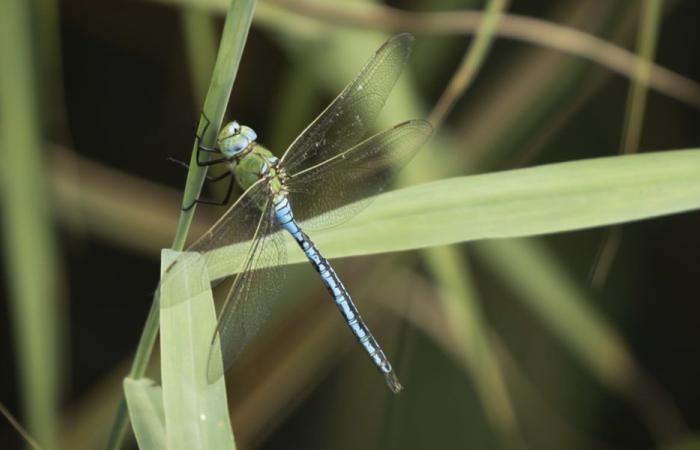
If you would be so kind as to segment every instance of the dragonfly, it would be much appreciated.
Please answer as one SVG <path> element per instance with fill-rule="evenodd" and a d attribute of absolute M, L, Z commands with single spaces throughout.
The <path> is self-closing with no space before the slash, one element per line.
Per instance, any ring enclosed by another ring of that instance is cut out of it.
<path fill-rule="evenodd" d="M 383 44 L 349 84 L 292 143 L 280 158 L 259 144 L 254 130 L 235 121 L 226 124 L 218 133 L 214 147 L 198 144 L 197 163 L 202 166 L 224 164 L 229 169 L 215 181 L 230 177 L 228 193 L 222 202 L 198 199 L 182 209 L 189 209 L 196 203 L 228 203 L 234 181 L 245 191 L 210 229 L 187 250 L 202 253 L 239 242 L 251 242 L 220 312 L 209 355 L 208 378 L 210 382 L 219 379 L 267 320 L 281 290 L 287 258 L 284 233 L 290 234 L 319 275 L 346 323 L 392 391 L 397 394 L 402 388 L 389 360 L 359 313 L 348 290 L 334 269 L 305 231 L 331 227 L 345 222 L 365 208 L 415 154 L 432 133 L 432 126 L 424 120 L 410 120 L 366 138 L 366 136 L 408 60 L 413 40 L 413 35 L 406 33 L 394 36 Z M 214 357 L 223 359 L 223 363 L 211 363 Z"/>

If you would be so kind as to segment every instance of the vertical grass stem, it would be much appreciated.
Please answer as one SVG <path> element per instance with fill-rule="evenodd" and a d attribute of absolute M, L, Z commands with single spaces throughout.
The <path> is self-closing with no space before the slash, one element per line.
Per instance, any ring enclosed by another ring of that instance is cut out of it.
<path fill-rule="evenodd" d="M 256 0 L 233 0 L 227 13 L 220 45 L 212 77 L 198 126 L 198 133 L 201 137 L 203 145 L 213 146 L 217 131 L 222 122 L 241 58 L 254 13 Z M 159 328 L 159 300 L 155 295 L 146 323 L 139 342 L 129 376 L 137 379 L 143 376 L 152 352 Z M 182 205 L 189 205 L 199 196 L 206 174 L 206 169 L 197 165 L 197 143 L 195 139 Z M 114 450 L 120 447 L 127 429 L 128 417 L 125 402 L 123 396 L 106 446 L 107 450 Z M 181 211 L 172 250 L 183 251 L 195 208 Z M 211 123 L 202 136 L 206 121 L 204 115 Z"/>

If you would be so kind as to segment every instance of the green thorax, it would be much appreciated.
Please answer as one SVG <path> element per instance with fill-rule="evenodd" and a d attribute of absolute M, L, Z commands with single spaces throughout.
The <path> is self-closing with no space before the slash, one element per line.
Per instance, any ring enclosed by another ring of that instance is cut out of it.
<path fill-rule="evenodd" d="M 237 182 L 244 191 L 255 183 L 261 178 L 267 176 L 269 180 L 269 185 L 272 194 L 281 193 L 284 189 L 284 174 L 279 171 L 278 164 L 279 159 L 271 153 L 272 152 L 257 143 L 252 150 L 246 155 L 231 162 L 229 166 L 233 172 Z"/>

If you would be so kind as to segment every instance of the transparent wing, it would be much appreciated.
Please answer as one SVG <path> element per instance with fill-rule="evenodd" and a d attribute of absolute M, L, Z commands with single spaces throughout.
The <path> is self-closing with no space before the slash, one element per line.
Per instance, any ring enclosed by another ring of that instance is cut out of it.
<path fill-rule="evenodd" d="M 366 134 L 368 129 L 374 122 L 407 61 L 413 40 L 412 34 L 404 33 L 393 37 L 380 47 L 372 58 L 364 67 L 358 75 L 336 98 L 296 139 L 287 150 L 282 158 L 288 174 L 292 175 L 307 167 L 313 166 L 353 146 Z"/>
<path fill-rule="evenodd" d="M 261 180 L 246 190 L 212 227 L 186 250 L 202 253 L 239 242 L 244 242 L 253 239 L 261 219 L 264 218 L 263 210 L 269 199 L 266 181 Z"/>
<path fill-rule="evenodd" d="M 288 181 L 289 199 L 297 220 L 303 223 L 304 228 L 317 229 L 334 226 L 347 220 L 365 208 L 377 194 L 381 192 L 395 175 L 415 154 L 432 133 L 432 127 L 427 121 L 415 120 L 397 125 L 393 128 L 377 134 L 324 162 L 292 176 Z M 349 206 L 340 210 L 336 209 L 345 205 Z"/>
<path fill-rule="evenodd" d="M 221 309 L 209 353 L 208 372 L 207 376 L 210 382 L 216 381 L 233 362 L 243 349 L 257 333 L 268 317 L 278 296 L 279 289 L 284 277 L 284 265 L 286 261 L 286 250 L 282 234 L 278 233 L 279 227 L 273 216 L 272 200 L 268 194 L 266 182 L 263 180 L 252 186 L 243 195 L 212 228 L 187 250 L 204 252 L 237 242 L 252 240 L 246 256 Z M 223 366 L 211 358 L 223 358 Z"/>
<path fill-rule="evenodd" d="M 269 199 L 258 227 L 258 232 L 254 238 L 243 269 L 236 277 L 220 313 L 209 354 L 208 371 L 208 380 L 213 383 L 229 368 L 241 352 L 257 333 L 269 316 L 273 306 L 279 298 L 280 285 L 284 278 L 283 265 L 286 261 L 286 247 L 281 233 L 275 233 L 280 229 L 276 221 L 272 220 L 272 203 Z M 223 361 L 223 368 L 219 362 L 219 350 Z"/>

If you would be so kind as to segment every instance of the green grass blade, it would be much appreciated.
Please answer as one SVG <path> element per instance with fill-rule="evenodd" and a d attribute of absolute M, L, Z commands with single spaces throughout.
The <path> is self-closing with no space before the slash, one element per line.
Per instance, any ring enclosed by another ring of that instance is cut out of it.
<path fill-rule="evenodd" d="M 210 384 L 207 379 L 209 349 L 217 321 L 209 279 L 203 259 L 199 254 L 185 254 L 178 260 L 178 264 L 164 277 L 160 288 L 161 298 L 161 370 L 167 441 L 167 448 L 173 450 L 235 449 L 232 430 L 230 426 L 224 376 Z M 164 251 L 162 261 L 162 271 L 169 266 L 179 253 Z"/>
<path fill-rule="evenodd" d="M 152 380 L 144 378 L 138 380 L 127 377 L 123 384 L 131 422 L 133 424 L 134 432 L 140 450 L 161 450 L 166 448 L 165 431 L 165 419 L 164 415 L 162 389 Z"/>
<path fill-rule="evenodd" d="M 692 149 L 590 159 L 430 182 L 382 194 L 360 215 L 344 225 L 314 233 L 310 235 L 329 257 L 334 258 L 408 250 L 492 238 L 523 237 L 576 230 L 661 216 L 700 208 L 700 179 L 697 175 L 700 164 L 700 149 Z M 234 274 L 249 243 L 227 246 L 209 253 L 207 264 L 212 280 Z M 304 262 L 304 255 L 294 249 L 290 238 L 288 242 L 290 263 Z"/>
<path fill-rule="evenodd" d="M 459 68 L 454 73 L 427 119 L 436 128 L 440 128 L 444 120 L 464 93 L 470 86 L 483 65 L 495 39 L 496 26 L 508 4 L 509 0 L 489 0 L 486 6 L 483 19 L 468 50 L 465 54 Z"/>
<path fill-rule="evenodd" d="M 0 143 L 2 147 L 2 216 L 12 315 L 12 323 L 19 369 L 18 380 L 24 420 L 29 431 L 45 449 L 57 448 L 58 418 L 58 393 L 61 377 L 58 360 L 60 337 L 57 308 L 60 291 L 57 278 L 58 269 L 55 243 L 48 201 L 48 192 L 42 157 L 41 129 L 37 95 L 36 68 L 34 64 L 30 13 L 31 3 L 23 0 L 5 0 L 0 3 L 0 100 Z"/>

